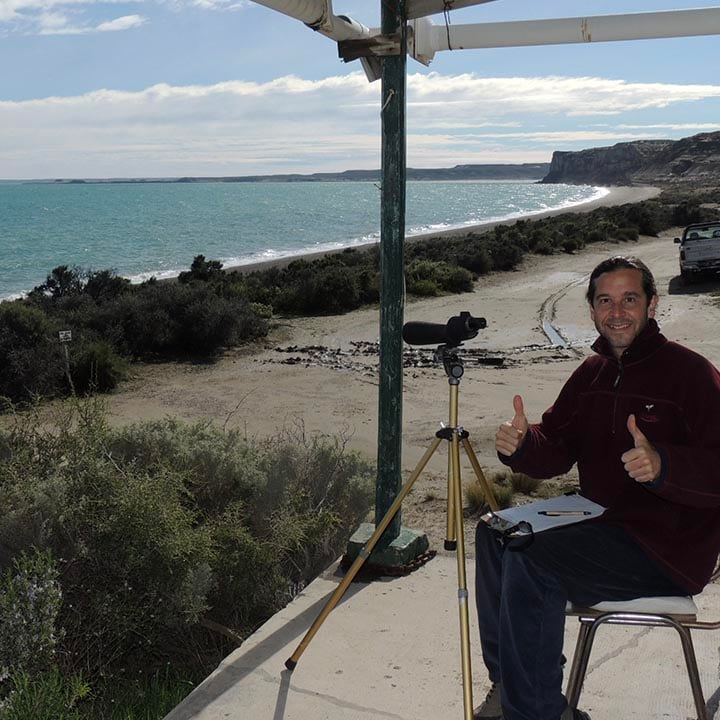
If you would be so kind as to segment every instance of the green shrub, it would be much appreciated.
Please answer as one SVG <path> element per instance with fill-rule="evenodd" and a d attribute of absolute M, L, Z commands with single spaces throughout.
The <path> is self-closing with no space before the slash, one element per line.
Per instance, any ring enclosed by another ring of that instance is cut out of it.
<path fill-rule="evenodd" d="M 257 302 L 250 302 L 250 310 L 258 317 L 264 320 L 268 320 L 272 318 L 273 314 L 273 310 L 271 306 Z"/>
<path fill-rule="evenodd" d="M 537 490 L 541 483 L 541 480 L 529 476 L 523 473 L 512 473 L 510 477 L 510 485 L 514 493 L 529 495 L 533 494 Z"/>
<path fill-rule="evenodd" d="M 449 267 L 446 275 L 443 280 L 443 290 L 450 293 L 472 292 L 474 286 L 472 274 L 467 269 L 460 267 Z"/>
<path fill-rule="evenodd" d="M 476 239 L 470 242 L 462 249 L 457 253 L 457 263 L 462 267 L 477 275 L 484 275 L 491 271 L 493 266 L 491 257 L 485 243 Z"/>
<path fill-rule="evenodd" d="M 77 267 L 70 268 L 66 265 L 55 267 L 46 277 L 46 281 L 32 290 L 29 296 L 37 299 L 46 298 L 56 299 L 81 294 L 83 287 L 83 271 Z"/>
<path fill-rule="evenodd" d="M 309 314 L 314 315 L 335 314 L 349 311 L 360 306 L 360 291 L 355 270 L 334 263 L 314 268 L 307 260 L 296 260 L 287 267 L 287 279 L 275 302 L 275 306 L 279 311 L 291 314 Z"/>
<path fill-rule="evenodd" d="M 221 262 L 214 260 L 206 260 L 205 255 L 197 255 L 193 260 L 189 271 L 181 272 L 178 277 L 179 282 L 186 283 L 193 281 L 207 281 L 221 277 L 223 266 Z"/>
<path fill-rule="evenodd" d="M 292 582 L 302 585 L 315 575 L 337 556 L 337 549 L 343 546 L 354 530 L 363 520 L 374 498 L 374 466 L 357 453 L 347 450 L 344 438 L 316 435 L 308 438 L 301 427 L 284 432 L 260 445 L 260 464 L 265 482 L 254 504 L 253 518 L 270 518 L 270 526 L 258 526 L 252 521 L 250 526 L 260 538 L 269 531 L 281 554 L 283 569 Z"/>
<path fill-rule="evenodd" d="M 639 234 L 653 236 L 657 235 L 661 224 L 655 212 L 655 207 L 648 203 L 638 203 L 640 204 L 626 206 L 626 217 L 629 224 L 636 227 Z"/>
<path fill-rule="evenodd" d="M 555 249 L 550 240 L 546 238 L 545 239 L 539 240 L 534 247 L 533 252 L 539 255 L 546 255 L 546 256 L 554 254 Z"/>
<path fill-rule="evenodd" d="M 416 279 L 414 280 L 409 280 L 406 285 L 406 290 L 408 294 L 420 297 L 434 297 L 440 295 L 440 290 L 436 282 L 431 279 Z"/>
<path fill-rule="evenodd" d="M 80 672 L 95 687 L 122 676 L 125 668 L 138 668 L 149 677 L 167 662 L 194 675 L 203 676 L 231 649 L 227 637 L 242 637 L 273 614 L 339 554 L 373 502 L 373 465 L 347 450 L 342 438 L 306 437 L 300 430 L 254 444 L 210 424 L 187 425 L 170 420 L 110 430 L 102 404 L 93 399 L 64 403 L 53 423 L 29 413 L 14 415 L 11 429 L 0 434 L 0 548 L 16 559 L 36 547 L 58 558 L 63 602 L 56 617 L 57 657 L 64 673 Z M 21 653 L 11 642 L 3 642 L 0 652 Z M 43 654 L 35 648 L 24 656 L 45 662 Z M 3 622 L 0 634 L 13 628 Z M 32 639 L 16 633 L 25 645 Z"/>
<path fill-rule="evenodd" d="M 493 241 L 489 242 L 489 250 L 493 263 L 493 269 L 497 271 L 505 271 L 514 269 L 521 262 L 523 255 L 521 248 L 517 244 L 507 241 Z"/>
<path fill-rule="evenodd" d="M 512 506 L 513 502 L 513 491 L 511 487 L 499 485 L 493 487 L 494 495 L 500 509 L 505 509 Z"/>
<path fill-rule="evenodd" d="M 465 499 L 470 511 L 474 513 L 484 513 L 490 509 L 485 493 L 479 482 L 475 481 L 465 487 Z M 489 481 L 491 491 L 500 509 L 504 509 L 511 506 L 513 494 L 512 488 L 499 483 L 494 480 Z"/>
<path fill-rule="evenodd" d="M 603 229 L 599 228 L 594 228 L 587 233 L 585 237 L 585 243 L 590 244 L 596 243 L 603 242 L 607 241 L 607 234 Z"/>
<path fill-rule="evenodd" d="M 146 678 L 142 676 L 120 679 L 114 678 L 111 682 L 95 683 L 89 706 L 83 702 L 83 720 L 159 720 L 164 717 L 183 700 L 194 687 L 194 683 L 173 670 L 169 664 Z"/>
<path fill-rule="evenodd" d="M 132 425 L 116 430 L 108 440 L 110 453 L 122 464 L 132 464 L 136 469 L 151 474 L 167 468 L 183 477 L 197 507 L 203 516 L 213 516 L 236 502 L 246 503 L 249 511 L 263 481 L 258 453 L 235 430 L 223 431 L 208 422 L 184 423 L 173 417 Z"/>
<path fill-rule="evenodd" d="M 570 254 L 578 251 L 584 249 L 584 242 L 582 238 L 577 236 L 565 238 L 561 243 L 563 251 Z"/>
<path fill-rule="evenodd" d="M 617 227 L 614 233 L 615 238 L 621 241 L 637 241 L 639 237 L 639 233 L 637 227 Z"/>
<path fill-rule="evenodd" d="M 438 295 L 441 291 L 448 292 L 467 292 L 473 290 L 473 280 L 472 275 L 467 269 L 442 261 L 436 261 L 415 259 L 406 267 L 406 288 L 408 293 L 420 296 L 431 296 Z"/>
<path fill-rule="evenodd" d="M 71 366 L 71 375 L 76 393 L 88 393 L 92 391 L 105 392 L 116 388 L 119 383 L 126 378 L 129 371 L 128 363 L 115 352 L 107 341 L 99 340 L 83 345 L 72 359 Z"/>
<path fill-rule="evenodd" d="M 77 707 L 83 699 L 87 698 L 90 692 L 90 687 L 79 674 L 64 676 L 58 668 L 53 668 L 42 674 L 34 677 L 23 671 L 16 671 L 10 676 L 11 686 L 7 699 L 0 703 L 0 716 L 4 720 L 84 720 L 87 716 Z"/>
<path fill-rule="evenodd" d="M 56 626 L 62 598 L 58 577 L 58 571 L 50 553 L 35 550 L 28 553 L 23 551 L 13 559 L 12 568 L 7 569 L 0 579 L 0 680 L 9 670 L 35 675 L 50 668 L 61 634 Z"/>
<path fill-rule="evenodd" d="M 108 270 L 88 272 L 83 292 L 93 299 L 96 303 L 103 303 L 108 302 L 116 298 L 130 290 L 130 280 L 117 276 L 115 272 Z"/>
<path fill-rule="evenodd" d="M 112 339 L 122 352 L 136 357 L 192 355 L 209 356 L 226 346 L 263 336 L 267 331 L 267 323 L 253 313 L 247 301 L 239 297 L 227 298 L 220 296 L 207 283 L 169 284 L 144 283 L 136 292 L 121 297 L 111 308 L 107 308 L 106 326 L 113 327 Z"/>
<path fill-rule="evenodd" d="M 54 324 L 40 309 L 22 301 L 0 303 L 0 394 L 15 402 L 22 402 L 38 396 L 53 396 L 64 382 L 64 359 Z"/>

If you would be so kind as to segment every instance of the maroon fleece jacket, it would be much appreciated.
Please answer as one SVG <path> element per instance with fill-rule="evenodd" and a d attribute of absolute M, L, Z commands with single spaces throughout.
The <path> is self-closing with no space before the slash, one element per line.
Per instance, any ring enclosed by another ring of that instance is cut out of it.
<path fill-rule="evenodd" d="M 552 407 L 545 412 L 540 423 L 531 425 L 522 445 L 513 456 L 499 458 L 515 470 L 541 479 L 565 473 L 577 462 L 582 495 L 608 508 L 598 521 L 622 526 L 674 580 L 692 594 L 699 592 L 709 580 L 720 551 L 720 372 L 702 356 L 664 337 L 652 319 L 618 361 L 602 336 L 591 346 L 597 354 L 587 358 L 569 378 Z M 653 483 L 637 483 L 625 471 L 620 456 L 634 445 L 627 427 L 628 415 L 634 414 L 639 428 L 657 450 L 662 459 L 661 474 Z"/>

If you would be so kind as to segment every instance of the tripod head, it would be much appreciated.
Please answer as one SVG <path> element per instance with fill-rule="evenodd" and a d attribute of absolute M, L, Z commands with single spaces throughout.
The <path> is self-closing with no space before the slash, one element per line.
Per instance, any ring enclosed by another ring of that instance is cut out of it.
<path fill-rule="evenodd" d="M 435 361 L 442 364 L 450 383 L 458 382 L 464 373 L 464 366 L 462 358 L 458 354 L 455 347 L 449 347 L 446 345 L 439 345 L 434 353 L 434 357 Z"/>
<path fill-rule="evenodd" d="M 469 312 L 462 312 L 458 315 L 451 317 L 446 324 L 419 322 L 408 322 L 403 325 L 402 336 L 405 342 L 410 345 L 438 345 L 434 355 L 436 361 L 442 363 L 450 382 L 458 382 L 464 372 L 463 362 L 457 352 L 457 348 L 466 340 L 474 338 L 480 330 L 485 328 L 487 324 L 485 318 L 471 316 Z"/>

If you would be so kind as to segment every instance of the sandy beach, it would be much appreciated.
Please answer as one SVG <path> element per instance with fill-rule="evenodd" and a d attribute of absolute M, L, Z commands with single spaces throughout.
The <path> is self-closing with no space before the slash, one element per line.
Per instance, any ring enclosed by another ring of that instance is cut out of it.
<path fill-rule="evenodd" d="M 545 217 L 555 216 L 570 212 L 588 212 L 598 207 L 640 202 L 658 195 L 662 189 L 648 186 L 636 187 L 610 187 L 608 194 L 600 198 L 567 208 L 551 210 L 525 215 L 522 219 L 539 219 Z M 407 238 L 405 242 L 428 238 L 454 237 L 463 236 L 472 231 L 477 232 L 487 231 L 500 224 L 511 224 L 516 221 L 499 221 L 478 224 L 424 234 L 413 235 Z M 246 272 L 265 269 L 276 266 L 283 266 L 297 259 L 298 255 L 243 265 L 225 266 L 225 270 L 235 270 Z M 304 258 L 310 260 L 335 252 L 342 252 L 342 249 L 304 254 Z M 372 247 L 375 243 L 367 243 L 363 245 L 352 246 L 358 249 Z"/>
<path fill-rule="evenodd" d="M 710 282 L 687 288 L 680 283 L 677 246 L 672 241 L 678 230 L 670 230 L 656 238 L 642 237 L 635 243 L 593 245 L 577 255 L 528 256 L 516 271 L 481 277 L 472 293 L 406 302 L 405 319 L 443 323 L 463 310 L 486 318 L 488 327 L 459 349 L 466 366 L 459 393 L 460 424 L 470 433 L 470 440 L 486 475 L 500 469 L 492 443 L 497 426 L 512 415 L 512 394 L 521 393 L 531 422 L 551 404 L 566 378 L 588 352 L 595 335 L 584 297 L 588 274 L 599 261 L 614 254 L 635 254 L 645 261 L 656 276 L 660 298 L 657 317 L 664 334 L 699 351 L 720 367 L 720 338 L 717 332 L 719 310 L 710 293 L 720 291 L 720 284 Z M 139 365 L 133 378 L 107 400 L 111 422 L 118 424 L 174 416 L 188 421 L 205 420 L 239 430 L 249 438 L 263 438 L 290 427 L 307 433 L 342 434 L 350 447 L 375 459 L 377 452 L 377 347 L 380 315 L 376 306 L 340 316 L 278 319 L 263 346 L 230 351 L 214 364 Z M 444 369 L 433 360 L 433 348 L 407 349 L 408 364 L 404 376 L 403 411 L 403 467 L 412 469 L 448 415 L 448 384 Z M 403 524 L 426 531 L 435 547 L 439 549 L 445 511 L 447 458 L 443 447 L 420 478 L 403 506 Z M 636 201 L 655 191 L 645 188 L 618 189 L 604 199 L 605 203 Z M 550 322 L 566 342 L 566 347 L 553 345 L 543 331 L 543 324 Z M 469 465 L 462 470 L 465 483 L 475 478 Z"/>

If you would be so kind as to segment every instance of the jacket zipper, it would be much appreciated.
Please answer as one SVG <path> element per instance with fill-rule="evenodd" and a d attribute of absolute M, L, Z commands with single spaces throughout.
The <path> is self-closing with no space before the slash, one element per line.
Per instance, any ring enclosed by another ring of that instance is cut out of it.
<path fill-rule="evenodd" d="M 616 416 L 620 391 L 622 382 L 624 369 L 621 359 L 618 359 L 618 373 L 612 387 L 615 391 L 613 409 L 611 433 L 614 437 L 616 433 Z"/>

